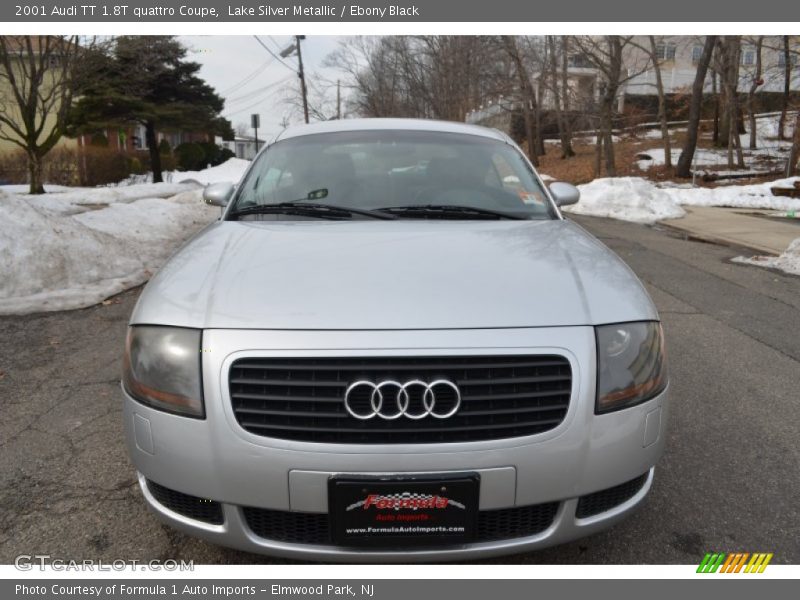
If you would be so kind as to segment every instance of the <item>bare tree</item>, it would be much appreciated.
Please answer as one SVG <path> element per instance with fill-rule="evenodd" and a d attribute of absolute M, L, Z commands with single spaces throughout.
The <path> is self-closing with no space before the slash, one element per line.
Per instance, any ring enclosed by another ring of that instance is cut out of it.
<path fill-rule="evenodd" d="M 690 104 L 686 139 L 678 161 L 676 176 L 687 178 L 691 176 L 691 167 L 697 144 L 699 126 L 701 114 L 704 87 L 706 77 L 716 43 L 716 36 L 707 36 L 704 45 L 701 56 L 698 62 L 692 89 Z"/>
<path fill-rule="evenodd" d="M 616 176 L 616 171 L 613 138 L 613 126 L 618 96 L 624 83 L 643 72 L 648 67 L 649 59 L 637 64 L 633 61 L 629 62 L 623 73 L 623 64 L 627 49 L 631 45 L 632 36 L 579 36 L 574 38 L 574 44 L 599 73 L 601 87 L 598 101 L 596 157 L 595 162 L 595 175 L 599 176 L 604 158 L 606 176 Z"/>
<path fill-rule="evenodd" d="M 731 157 L 739 145 L 739 134 L 745 133 L 738 89 L 740 80 L 741 36 L 720 36 L 717 40 L 717 51 L 715 55 L 715 70 L 719 76 L 719 102 L 720 106 L 719 117 L 720 122 L 718 138 L 715 142 L 717 146 L 730 149 Z M 733 159 L 731 158 L 731 168 L 733 168 Z"/>
<path fill-rule="evenodd" d="M 29 190 L 31 194 L 44 194 L 42 175 L 43 159 L 55 146 L 64 134 L 73 97 L 73 79 L 80 48 L 77 36 L 62 37 L 54 36 L 0 36 L 0 117 L 0 139 L 13 143 L 26 153 L 28 164 Z"/>
<path fill-rule="evenodd" d="M 568 113 L 569 90 L 568 77 L 568 36 L 561 36 L 561 57 L 557 51 L 556 36 L 547 36 L 547 42 L 549 50 L 549 59 L 548 63 L 550 87 L 553 97 L 553 102 L 561 146 L 562 158 L 573 157 L 575 153 L 572 147 L 570 120 Z M 559 67 L 559 57 L 561 61 Z"/>
<path fill-rule="evenodd" d="M 786 174 L 788 178 L 798 174 L 798 162 L 800 159 L 800 111 L 798 111 L 796 116 L 793 136 L 793 140 L 788 161 Z"/>
<path fill-rule="evenodd" d="M 759 36 L 756 41 L 754 49 L 755 55 L 755 70 L 753 74 L 747 98 L 747 106 L 748 112 L 750 133 L 749 144 L 750 149 L 757 149 L 757 129 L 755 113 L 755 95 L 760 85 L 763 85 L 762 74 L 762 52 L 764 36 Z"/>
<path fill-rule="evenodd" d="M 522 110 L 525 126 L 529 158 L 534 165 L 538 167 L 538 155 L 543 154 L 538 151 L 542 142 L 535 113 L 538 113 L 538 104 L 530 76 L 524 64 L 517 40 L 512 36 L 503 36 L 504 48 L 514 65 L 517 78 L 519 82 Z"/>
<path fill-rule="evenodd" d="M 496 36 L 443 36 L 398 36 L 349 38 L 341 43 L 338 49 L 326 58 L 325 65 L 339 69 L 342 75 L 342 84 L 349 92 L 349 108 L 352 113 L 373 117 L 384 116 L 428 118 L 463 121 L 470 110 L 487 102 L 502 89 L 506 91 L 509 74 L 508 65 Z M 506 87 L 497 88 L 502 80 Z"/>
<path fill-rule="evenodd" d="M 778 125 L 778 137 L 781 141 L 786 139 L 785 128 L 791 88 L 791 69 L 792 65 L 790 49 L 790 36 L 783 36 L 783 44 L 784 74 L 784 86 L 782 100 L 781 112 Z"/>
<path fill-rule="evenodd" d="M 723 104 L 723 118 L 720 142 L 727 144 L 727 156 L 728 168 L 744 168 L 744 163 L 739 132 L 739 122 L 740 110 L 738 98 L 739 71 L 741 44 L 741 36 L 723 36 L 718 40 Z M 734 152 L 737 156 L 734 163 Z"/>
<path fill-rule="evenodd" d="M 666 98 L 663 83 L 657 42 L 655 36 L 648 36 L 649 47 L 640 46 L 643 50 L 649 54 L 651 63 L 653 64 L 658 102 L 658 118 L 660 125 L 665 157 L 665 167 L 670 170 L 672 167 L 671 144 L 667 116 Z"/>
<path fill-rule="evenodd" d="M 235 134 L 240 137 L 246 137 L 250 130 L 250 125 L 245 122 L 238 122 L 235 127 Z"/>

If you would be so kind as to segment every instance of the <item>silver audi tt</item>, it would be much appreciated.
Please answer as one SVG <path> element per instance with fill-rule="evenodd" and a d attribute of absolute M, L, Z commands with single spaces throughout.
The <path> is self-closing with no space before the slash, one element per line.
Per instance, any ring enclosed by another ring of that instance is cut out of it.
<path fill-rule="evenodd" d="M 667 416 L 667 379 L 662 330 L 655 307 L 631 270 L 600 242 L 561 215 L 558 206 L 578 202 L 578 189 L 563 183 L 544 184 L 513 140 L 496 131 L 462 124 L 417 120 L 368 119 L 327 122 L 287 129 L 262 150 L 237 186 L 225 182 L 205 188 L 205 201 L 223 207 L 221 217 L 186 244 L 146 286 L 131 317 L 124 356 L 123 399 L 127 444 L 147 504 L 159 518 L 176 528 L 225 546 L 286 557 L 331 561 L 442 561 L 529 551 L 591 534 L 623 519 L 643 502 L 653 483 L 655 465 L 663 451 Z"/>

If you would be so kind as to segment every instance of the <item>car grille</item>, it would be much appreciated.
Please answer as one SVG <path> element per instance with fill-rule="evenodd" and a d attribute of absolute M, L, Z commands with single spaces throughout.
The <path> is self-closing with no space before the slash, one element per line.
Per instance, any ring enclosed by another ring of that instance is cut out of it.
<path fill-rule="evenodd" d="M 173 490 L 160 485 L 147 479 L 147 488 L 156 500 L 165 507 L 183 516 L 211 524 L 223 524 L 222 506 L 219 502 L 205 499 Z"/>
<path fill-rule="evenodd" d="M 644 485 L 647 479 L 648 472 L 636 478 L 619 485 L 587 495 L 580 497 L 576 511 L 576 518 L 584 518 L 596 515 L 611 509 L 625 502 L 634 496 Z"/>
<path fill-rule="evenodd" d="M 331 543 L 328 514 L 291 512 L 245 507 L 243 512 L 247 525 L 255 535 L 265 539 L 290 543 L 326 545 Z M 558 501 L 542 504 L 479 512 L 474 542 L 484 542 L 532 536 L 545 530 L 552 524 L 559 506 Z"/>
<path fill-rule="evenodd" d="M 554 428 L 563 421 L 568 408 L 572 384 L 571 366 L 565 357 L 553 355 L 326 358 L 250 358 L 234 361 L 229 373 L 229 390 L 236 420 L 248 432 L 267 437 L 311 442 L 367 444 L 444 443 L 511 438 L 544 432 Z M 445 419 L 429 417 L 417 420 L 402 417 L 395 420 L 376 418 L 361 420 L 348 414 L 343 403 L 348 385 L 360 380 L 375 382 L 394 380 L 402 383 L 412 380 L 432 381 L 446 379 L 456 384 L 460 390 L 462 402 L 457 414 Z"/>

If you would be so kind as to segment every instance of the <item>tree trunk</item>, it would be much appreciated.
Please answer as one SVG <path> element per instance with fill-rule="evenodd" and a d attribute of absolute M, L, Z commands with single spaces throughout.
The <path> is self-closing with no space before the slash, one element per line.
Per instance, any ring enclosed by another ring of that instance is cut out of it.
<path fill-rule="evenodd" d="M 717 82 L 717 74 L 716 70 L 712 70 L 712 92 L 714 100 L 713 123 L 712 143 L 716 146 L 719 142 L 720 138 L 720 100 Z"/>
<path fill-rule="evenodd" d="M 538 166 L 538 160 L 540 145 L 543 155 L 543 146 L 540 142 L 540 132 L 536 126 L 535 112 L 539 112 L 532 83 L 523 63 L 516 40 L 513 36 L 503 36 L 506 51 L 513 62 L 519 82 L 523 106 L 523 113 L 528 141 L 528 155 L 534 166 Z"/>
<path fill-rule="evenodd" d="M 687 178 L 691 176 L 691 167 L 697 144 L 698 132 L 701 114 L 704 84 L 716 41 L 716 36 L 707 36 L 701 57 L 698 63 L 695 79 L 692 88 L 686 139 L 678 163 L 676 175 Z"/>
<path fill-rule="evenodd" d="M 593 174 L 594 178 L 598 178 L 600 175 L 600 171 L 602 162 L 603 148 L 603 142 L 604 138 L 601 131 L 601 127 L 598 125 L 595 138 L 596 138 L 595 152 Z"/>
<path fill-rule="evenodd" d="M 567 113 L 568 93 L 567 64 L 567 37 L 563 35 L 562 46 L 562 70 L 560 74 L 557 62 L 557 56 L 555 40 L 555 36 L 548 36 L 550 45 L 552 82 L 557 119 L 562 155 L 562 159 L 574 156 L 575 154 L 571 144 L 571 132 L 569 124 L 569 117 Z M 563 84 L 564 90 L 560 89 Z"/>
<path fill-rule="evenodd" d="M 792 144 L 787 167 L 787 177 L 791 177 L 797 175 L 798 171 L 798 160 L 800 160 L 800 111 L 798 111 L 796 118 Z"/>
<path fill-rule="evenodd" d="M 719 43 L 719 56 L 721 60 L 720 75 L 722 107 L 721 116 L 720 138 L 718 143 L 720 147 L 737 147 L 737 142 L 731 143 L 729 136 L 745 133 L 742 111 L 738 96 L 739 72 L 741 57 L 741 36 L 724 36 Z"/>
<path fill-rule="evenodd" d="M 755 94 L 760 84 L 759 83 L 762 73 L 762 56 L 763 36 L 759 36 L 756 45 L 756 67 L 754 76 L 748 94 L 748 108 L 750 135 L 749 144 L 750 149 L 757 149 L 757 127 L 755 115 Z"/>
<path fill-rule="evenodd" d="M 658 98 L 658 118 L 660 122 L 665 155 L 665 166 L 667 170 L 672 168 L 671 146 L 667 121 L 666 101 L 660 67 L 658 61 L 656 40 L 654 36 L 649 36 L 652 60 L 653 60 Z"/>
<path fill-rule="evenodd" d="M 784 75 L 784 88 L 783 92 L 781 112 L 778 125 L 778 137 L 781 141 L 786 139 L 785 128 L 789 103 L 791 82 L 791 63 L 790 44 L 789 36 L 783 36 Z"/>
<path fill-rule="evenodd" d="M 146 141 L 150 155 L 151 169 L 153 176 L 153 183 L 158 183 L 163 181 L 160 155 L 154 123 L 149 121 L 145 124 L 146 136 Z"/>
<path fill-rule="evenodd" d="M 540 77 L 537 86 L 537 97 L 534 113 L 535 125 L 535 129 L 537 133 L 535 141 L 537 145 L 536 151 L 539 156 L 543 156 L 546 154 L 543 135 L 541 134 L 542 130 L 541 119 L 541 100 L 544 95 L 544 77 Z M 532 88 L 530 92 L 534 92 Z"/>
<path fill-rule="evenodd" d="M 536 138 L 534 120 L 530 110 L 530 106 L 527 100 L 523 100 L 523 114 L 525 126 L 527 142 L 527 148 L 528 156 L 534 166 L 538 167 L 538 155 L 536 147 Z"/>
<path fill-rule="evenodd" d="M 613 141 L 613 128 L 612 109 L 610 108 L 607 113 L 604 136 L 604 147 L 606 167 L 606 175 L 609 177 L 616 177 L 615 156 Z"/>
<path fill-rule="evenodd" d="M 727 160 L 729 169 L 744 168 L 744 164 L 741 146 L 740 129 L 741 112 L 739 105 L 738 90 L 741 40 L 740 36 L 730 36 L 722 39 L 721 48 L 721 54 L 723 61 L 723 87 L 725 103 L 723 132 L 727 134 L 724 143 L 727 147 Z M 734 151 L 736 155 L 736 162 L 734 162 Z"/>
<path fill-rule="evenodd" d="M 35 154 L 28 154 L 28 161 L 29 187 L 29 194 L 34 195 L 45 193 L 42 174 L 42 157 Z"/>

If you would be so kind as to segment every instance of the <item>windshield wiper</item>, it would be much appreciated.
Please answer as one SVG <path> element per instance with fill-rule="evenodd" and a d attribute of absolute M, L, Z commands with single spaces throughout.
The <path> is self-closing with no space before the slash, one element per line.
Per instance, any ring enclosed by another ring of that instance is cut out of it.
<path fill-rule="evenodd" d="M 376 209 L 393 215 L 398 214 L 405 216 L 411 216 L 416 215 L 423 218 L 457 216 L 463 216 L 472 215 L 471 218 L 491 217 L 498 219 L 527 220 L 527 217 L 488 209 L 458 205 L 443 205 L 427 204 L 425 205 L 412 205 L 382 208 Z"/>
<path fill-rule="evenodd" d="M 311 203 L 303 201 L 292 201 L 273 204 L 254 205 L 233 211 L 229 216 L 234 217 L 257 214 L 298 214 L 332 219 L 347 218 L 357 215 L 366 216 L 377 219 L 387 220 L 396 219 L 394 215 L 369 210 L 318 203 Z"/>

